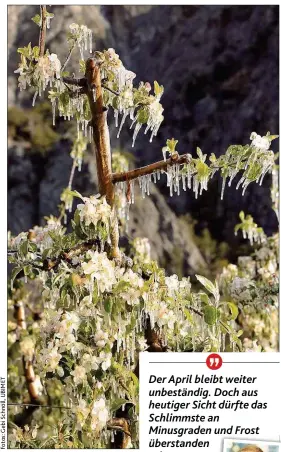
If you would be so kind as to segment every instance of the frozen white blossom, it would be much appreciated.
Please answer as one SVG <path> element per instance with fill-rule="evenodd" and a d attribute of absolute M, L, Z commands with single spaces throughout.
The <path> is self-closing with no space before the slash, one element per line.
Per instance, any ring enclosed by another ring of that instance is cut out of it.
<path fill-rule="evenodd" d="M 87 370 L 85 371 L 89 372 L 92 370 L 98 370 L 99 366 L 99 358 L 89 353 L 85 353 L 84 355 L 83 353 L 82 362 L 81 360 L 83 367 Z"/>
<path fill-rule="evenodd" d="M 73 409 L 74 412 L 76 416 L 77 422 L 77 426 L 78 430 L 82 430 L 83 427 L 90 412 L 90 408 L 87 403 L 85 399 L 80 398 L 79 401 L 78 405 L 74 406 Z"/>
<path fill-rule="evenodd" d="M 105 371 L 111 366 L 111 361 L 112 355 L 111 353 L 107 353 L 103 351 L 99 354 L 99 358 L 101 365 L 102 370 Z"/>
<path fill-rule="evenodd" d="M 75 384 L 82 384 L 86 381 L 87 377 L 86 371 L 84 367 L 82 366 L 75 366 L 75 369 L 71 372 L 69 373 L 73 376 L 73 380 Z"/>
<path fill-rule="evenodd" d="M 91 196 L 90 198 L 83 198 L 85 204 L 79 204 L 77 207 L 80 213 L 80 218 L 88 227 L 91 223 L 96 226 L 98 222 L 102 222 L 108 225 L 111 215 L 111 207 L 107 203 L 105 197 L 99 198 L 95 196 Z"/>
<path fill-rule="evenodd" d="M 99 330 L 95 333 L 94 338 L 94 340 L 95 342 L 98 347 L 104 347 L 106 344 L 108 340 L 108 333 L 101 330 Z"/>
<path fill-rule="evenodd" d="M 91 428 L 94 430 L 100 431 L 101 430 L 105 427 L 107 422 L 109 418 L 109 413 L 107 408 L 105 398 L 101 397 L 93 403 L 93 406 L 91 412 Z"/>
<path fill-rule="evenodd" d="M 250 138 L 252 142 L 252 146 L 260 150 L 265 151 L 269 150 L 270 144 L 271 143 L 270 139 L 266 136 L 262 137 L 256 133 L 254 132 L 253 131 L 250 137 Z"/>
<path fill-rule="evenodd" d="M 87 256 L 91 259 L 87 262 L 83 262 L 82 266 L 84 273 L 90 277 L 92 281 L 96 281 L 99 291 L 103 293 L 105 290 L 111 290 L 113 285 L 116 281 L 115 274 L 115 267 L 114 262 L 107 257 L 106 253 L 100 253 L 96 251 L 89 251 Z"/>

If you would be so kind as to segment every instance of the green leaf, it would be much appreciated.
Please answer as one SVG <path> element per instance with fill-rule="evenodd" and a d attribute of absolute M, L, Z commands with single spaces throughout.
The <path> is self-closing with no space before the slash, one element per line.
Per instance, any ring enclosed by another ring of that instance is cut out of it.
<path fill-rule="evenodd" d="M 85 74 L 86 68 L 86 64 L 84 60 L 80 60 L 79 63 L 79 72 L 83 73 L 84 74 Z"/>
<path fill-rule="evenodd" d="M 140 387 L 139 386 L 139 380 L 137 376 L 132 372 L 130 370 L 130 375 L 133 381 L 136 388 Z"/>
<path fill-rule="evenodd" d="M 271 141 L 272 141 L 278 138 L 280 136 L 278 135 L 268 135 L 267 138 Z"/>
<path fill-rule="evenodd" d="M 42 254 L 42 260 L 44 261 L 48 256 L 51 250 L 50 248 L 46 249 L 45 249 Z"/>
<path fill-rule="evenodd" d="M 188 309 L 184 309 L 184 313 L 187 321 L 188 321 L 192 324 L 194 323 L 192 315 Z"/>
<path fill-rule="evenodd" d="M 36 243 L 32 242 L 28 242 L 28 246 L 29 250 L 35 253 L 36 251 L 37 253 L 37 247 Z"/>
<path fill-rule="evenodd" d="M 178 142 L 178 140 L 176 140 L 173 138 L 171 139 L 167 139 L 166 144 L 169 150 L 170 154 L 171 155 L 177 152 L 176 151 L 175 149 Z"/>
<path fill-rule="evenodd" d="M 149 118 L 149 110 L 146 108 L 141 108 L 137 113 L 137 122 L 141 124 L 146 124 Z"/>
<path fill-rule="evenodd" d="M 14 267 L 11 273 L 11 281 L 14 281 L 17 276 L 22 270 L 22 268 L 18 267 Z"/>
<path fill-rule="evenodd" d="M 110 314 L 112 309 L 112 300 L 109 298 L 105 300 L 104 303 L 104 308 L 106 312 Z"/>
<path fill-rule="evenodd" d="M 231 312 L 231 316 L 230 316 L 229 320 L 235 320 L 238 316 L 239 312 L 238 308 L 236 304 L 232 302 L 227 302 L 227 304 Z"/>
<path fill-rule="evenodd" d="M 245 214 L 242 210 L 241 212 L 240 210 L 239 217 L 241 220 L 243 222 L 245 218 Z"/>
<path fill-rule="evenodd" d="M 217 321 L 219 317 L 219 312 L 215 307 L 211 306 L 205 306 L 205 308 L 203 310 L 204 314 L 204 318 L 205 322 L 209 325 L 214 325 Z"/>
<path fill-rule="evenodd" d="M 164 91 L 164 87 L 162 85 L 160 86 L 157 81 L 154 81 L 154 91 L 155 95 L 159 100 L 162 95 Z"/>
<path fill-rule="evenodd" d="M 29 244 L 28 240 L 26 240 L 22 242 L 21 243 L 19 247 L 19 251 L 21 255 L 25 257 L 27 255 L 28 251 L 28 244 Z"/>
<path fill-rule="evenodd" d="M 111 403 L 111 411 L 116 411 L 123 405 L 129 402 L 128 401 L 127 399 L 119 398 L 118 398 L 114 400 Z"/>
<path fill-rule="evenodd" d="M 36 45 L 33 49 L 33 55 L 35 59 L 38 59 L 39 57 L 39 47 L 37 46 Z"/>
<path fill-rule="evenodd" d="M 36 14 L 35 16 L 31 18 L 32 21 L 39 26 L 40 26 L 41 20 L 41 18 L 39 14 Z"/>
<path fill-rule="evenodd" d="M 203 154 L 200 148 L 198 146 L 196 149 L 196 152 L 200 160 L 202 160 L 203 156 Z"/>
<path fill-rule="evenodd" d="M 209 292 L 213 294 L 216 300 L 219 298 L 219 292 L 217 282 L 215 286 L 210 280 L 209 280 L 203 276 L 197 275 L 195 275 L 198 280 Z"/>

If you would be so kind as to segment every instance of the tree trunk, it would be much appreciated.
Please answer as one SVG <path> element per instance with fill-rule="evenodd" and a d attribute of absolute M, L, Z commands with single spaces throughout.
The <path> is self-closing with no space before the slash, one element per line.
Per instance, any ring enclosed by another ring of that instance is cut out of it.
<path fill-rule="evenodd" d="M 114 186 L 112 181 L 111 150 L 109 133 L 107 121 L 107 109 L 103 104 L 100 68 L 93 59 L 88 59 L 86 63 L 86 71 L 85 75 L 87 82 L 87 94 L 91 111 L 92 117 L 93 138 L 95 149 L 96 160 L 99 189 L 99 193 L 103 196 L 105 196 L 108 203 L 113 208 L 113 215 L 110 234 L 112 247 L 112 257 L 119 257 L 120 254 L 118 246 L 119 239 L 118 220 L 114 210 Z"/>

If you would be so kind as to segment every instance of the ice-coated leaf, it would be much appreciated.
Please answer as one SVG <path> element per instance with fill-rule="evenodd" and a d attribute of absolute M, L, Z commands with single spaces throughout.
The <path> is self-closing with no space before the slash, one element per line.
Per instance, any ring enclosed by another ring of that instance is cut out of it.
<path fill-rule="evenodd" d="M 121 398 L 117 398 L 115 399 L 111 402 L 111 411 L 116 411 L 123 405 L 129 402 L 127 401 L 129 400 Z"/>
<path fill-rule="evenodd" d="M 41 22 L 41 18 L 39 14 L 36 14 L 35 16 L 31 18 L 32 21 L 39 26 L 40 26 Z"/>
<path fill-rule="evenodd" d="M 217 321 L 219 317 L 219 312 L 215 307 L 211 306 L 205 306 L 205 308 L 203 310 L 204 314 L 204 318 L 205 322 L 209 325 L 214 325 Z"/>
<path fill-rule="evenodd" d="M 11 273 L 11 281 L 14 281 L 17 276 L 22 270 L 22 268 L 18 267 L 14 267 Z"/>
<path fill-rule="evenodd" d="M 219 295 L 218 287 L 217 284 L 215 285 L 209 280 L 203 276 L 197 275 L 195 275 L 198 280 L 209 292 L 213 294 L 216 299 L 218 299 Z"/>
<path fill-rule="evenodd" d="M 231 313 L 230 320 L 235 320 L 238 316 L 239 312 L 238 308 L 236 304 L 232 302 L 227 302 L 227 304 L 229 308 Z"/>

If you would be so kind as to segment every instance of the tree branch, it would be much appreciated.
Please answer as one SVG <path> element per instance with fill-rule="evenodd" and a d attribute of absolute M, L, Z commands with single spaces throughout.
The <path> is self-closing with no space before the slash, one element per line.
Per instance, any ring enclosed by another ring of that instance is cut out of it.
<path fill-rule="evenodd" d="M 107 86 L 106 84 L 102 83 L 101 82 L 101 86 L 105 89 L 117 96 L 121 95 L 120 94 L 119 92 L 115 91 Z"/>
<path fill-rule="evenodd" d="M 45 44 L 46 37 L 47 19 L 47 10 L 45 5 L 41 6 L 40 5 L 41 21 L 40 29 L 39 42 L 39 56 L 42 57 L 44 56 Z"/>
<path fill-rule="evenodd" d="M 166 170 L 166 168 L 175 164 L 180 164 L 189 163 L 190 159 L 187 154 L 180 156 L 176 153 L 174 156 L 166 160 L 159 161 L 143 167 L 132 170 L 127 172 L 117 173 L 113 173 L 112 178 L 113 185 L 119 182 L 123 182 L 136 179 L 137 178 L 146 175 L 151 174 L 158 170 Z"/>
<path fill-rule="evenodd" d="M 69 52 L 65 61 L 61 69 L 61 72 L 63 72 L 71 57 L 73 51 L 76 45 L 77 41 L 77 38 L 74 43 L 69 50 Z"/>
<path fill-rule="evenodd" d="M 79 78 L 79 79 L 71 77 L 64 77 L 63 76 L 62 81 L 67 84 L 72 85 L 83 87 L 85 87 L 87 85 L 87 81 L 86 78 Z"/>

